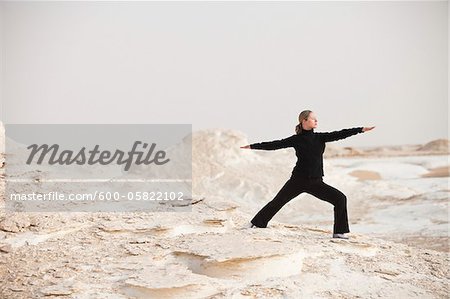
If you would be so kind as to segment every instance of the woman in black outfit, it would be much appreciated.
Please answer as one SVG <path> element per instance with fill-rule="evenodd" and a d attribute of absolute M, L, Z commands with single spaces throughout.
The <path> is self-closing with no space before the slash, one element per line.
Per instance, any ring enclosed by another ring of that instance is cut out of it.
<path fill-rule="evenodd" d="M 317 126 L 317 119 L 314 113 L 308 109 L 300 113 L 299 118 L 299 123 L 296 127 L 296 134 L 284 139 L 267 142 L 256 143 L 240 147 L 243 148 L 265 150 L 275 150 L 290 147 L 294 148 L 298 159 L 290 178 L 276 195 L 273 200 L 266 204 L 254 217 L 251 221 L 250 227 L 256 227 L 265 228 L 274 215 L 287 203 L 292 199 L 302 193 L 306 192 L 320 199 L 331 203 L 334 207 L 334 217 L 333 238 L 338 238 L 349 239 L 344 233 L 348 233 L 349 229 L 347 213 L 347 198 L 343 193 L 335 188 L 324 183 L 322 178 L 324 174 L 323 169 L 323 155 L 325 148 L 325 143 L 346 138 L 350 136 L 365 132 L 373 129 L 375 127 L 357 127 L 338 131 L 317 133 L 313 131 Z"/>

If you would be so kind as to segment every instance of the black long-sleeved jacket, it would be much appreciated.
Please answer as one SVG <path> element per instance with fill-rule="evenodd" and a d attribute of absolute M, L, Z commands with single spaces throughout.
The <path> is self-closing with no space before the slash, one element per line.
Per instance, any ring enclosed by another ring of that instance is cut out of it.
<path fill-rule="evenodd" d="M 313 129 L 309 130 L 303 130 L 301 134 L 296 134 L 280 140 L 250 144 L 250 149 L 270 150 L 274 150 L 291 147 L 295 148 L 296 155 L 298 159 L 296 164 L 292 172 L 292 175 L 298 175 L 303 177 L 316 178 L 324 176 L 323 165 L 323 155 L 325 148 L 325 143 L 343 139 L 363 132 L 363 127 L 354 127 L 356 128 L 344 129 L 339 131 L 315 133 Z"/>

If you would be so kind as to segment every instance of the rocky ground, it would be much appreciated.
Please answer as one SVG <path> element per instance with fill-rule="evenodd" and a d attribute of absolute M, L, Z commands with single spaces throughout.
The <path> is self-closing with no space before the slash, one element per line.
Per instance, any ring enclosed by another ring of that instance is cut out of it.
<path fill-rule="evenodd" d="M 350 240 L 330 239 L 331 232 L 311 227 L 274 223 L 266 229 L 243 228 L 249 216 L 239 212 L 239 205 L 205 198 L 197 202 L 189 213 L 112 213 L 82 214 L 16 215 L 3 222 L 1 237 L 1 277 L 0 298 L 7 298 L 233 298 L 447 298 L 449 290 L 449 253 L 421 249 L 353 233 Z"/>
<path fill-rule="evenodd" d="M 266 228 L 245 228 L 253 214 L 279 187 L 290 170 L 290 165 L 279 173 L 277 167 L 286 164 L 286 153 L 242 153 L 237 145 L 246 145 L 245 137 L 228 131 L 214 131 L 193 135 L 193 183 L 194 195 L 191 212 L 99 213 L 66 212 L 42 213 L 9 212 L 0 208 L 0 298 L 284 298 L 449 298 L 449 252 L 442 246 L 449 236 L 441 236 L 439 248 L 430 248 L 417 241 L 419 234 L 411 235 L 412 243 L 390 240 L 368 233 L 351 232 L 349 240 L 331 239 L 330 209 L 321 216 L 316 206 L 305 207 L 307 216 L 316 212 L 321 217 L 312 220 L 290 217 L 288 208 Z M 348 173 L 356 179 L 339 187 L 354 193 L 353 200 L 359 201 L 358 205 L 350 201 L 352 227 L 371 230 L 370 218 L 364 218 L 365 212 L 372 209 L 353 190 L 368 182 L 381 185 L 364 185 L 368 193 L 374 192 L 369 188 L 387 187 L 386 192 L 378 201 L 397 206 L 402 198 L 392 201 L 391 185 L 383 185 L 383 172 L 377 171 L 378 177 L 372 173 Z M 348 172 L 355 171 L 348 161 L 338 160 L 326 165 L 330 179 L 345 175 L 338 167 L 344 167 Z M 439 204 L 448 203 L 447 190 L 437 190 L 435 196 Z M 276 174 L 272 179 L 266 175 L 255 179 L 254 174 L 262 170 Z M 404 185 L 399 191 L 407 198 L 413 190 Z M 1 190 L 4 194 L 4 172 L 1 172 Z M 195 150 L 200 145 L 208 155 Z M 223 144 L 229 145 L 229 150 L 223 151 Z M 394 213 L 393 218 L 401 216 Z"/>

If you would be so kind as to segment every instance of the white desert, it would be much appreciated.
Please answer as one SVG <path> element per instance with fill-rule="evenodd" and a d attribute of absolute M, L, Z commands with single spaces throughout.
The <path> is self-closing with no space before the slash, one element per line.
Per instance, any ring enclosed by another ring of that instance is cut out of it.
<path fill-rule="evenodd" d="M 185 140 L 192 140 L 192 171 L 193 195 L 192 208 L 190 212 L 91 213 L 73 212 L 33 213 L 0 211 L 0 298 L 270 298 L 448 298 L 450 281 L 448 225 L 449 181 L 449 140 L 432 140 L 429 144 L 371 148 L 339 148 L 339 143 L 327 145 L 324 163 L 325 181 L 347 194 L 350 231 L 348 240 L 332 239 L 333 206 L 307 194 L 302 194 L 292 200 L 272 219 L 267 228 L 245 228 L 248 222 L 260 208 L 269 202 L 288 178 L 296 160 L 294 150 L 260 151 L 244 150 L 239 147 L 251 143 L 243 132 L 222 129 L 196 131 Z M 3 153 L 1 159 L 1 194 L 4 203 L 5 165 Z"/>

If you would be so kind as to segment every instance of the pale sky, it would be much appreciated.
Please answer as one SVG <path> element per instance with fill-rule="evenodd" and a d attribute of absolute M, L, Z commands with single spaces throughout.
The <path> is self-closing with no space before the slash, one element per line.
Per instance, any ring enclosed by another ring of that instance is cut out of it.
<path fill-rule="evenodd" d="M 1 87 L 1 120 L 6 123 L 143 123 L 190 123 L 194 129 L 223 128 L 239 130 L 247 135 L 250 143 L 284 138 L 293 134 L 298 115 L 302 110 L 309 109 L 315 112 L 319 121 L 318 132 L 361 126 L 376 126 L 376 130 L 341 141 L 335 145 L 371 146 L 425 143 L 438 138 L 448 138 L 448 14 L 448 1 L 382 2 L 317 2 L 28 2 L 4 2 L 0 3 L 2 72 Z"/>

